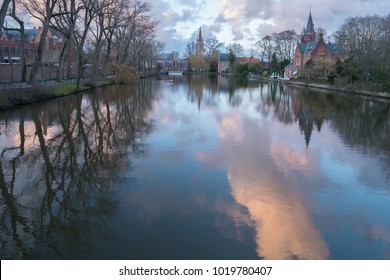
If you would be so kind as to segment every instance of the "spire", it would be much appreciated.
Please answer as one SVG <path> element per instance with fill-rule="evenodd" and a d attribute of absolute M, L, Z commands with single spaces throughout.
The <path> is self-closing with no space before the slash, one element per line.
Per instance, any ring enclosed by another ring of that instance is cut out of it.
<path fill-rule="evenodd" d="M 311 13 L 311 8 L 310 6 L 310 11 L 308 20 L 306 28 L 306 34 L 309 33 L 315 33 L 314 26 Z"/>
<path fill-rule="evenodd" d="M 305 35 L 306 31 L 305 27 L 303 25 L 303 28 L 301 32 L 301 36 Z"/>
<path fill-rule="evenodd" d="M 202 36 L 201 27 L 199 30 L 199 34 L 196 45 L 196 54 L 202 56 L 204 56 L 205 52 L 204 46 L 204 42 Z"/>
<path fill-rule="evenodd" d="M 203 41 L 201 28 L 200 26 L 199 32 L 198 41 Z"/>

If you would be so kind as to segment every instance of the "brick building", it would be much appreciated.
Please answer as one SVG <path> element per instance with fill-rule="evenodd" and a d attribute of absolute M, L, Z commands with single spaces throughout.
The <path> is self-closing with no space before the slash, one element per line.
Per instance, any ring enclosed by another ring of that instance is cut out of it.
<path fill-rule="evenodd" d="M 312 17 L 311 12 L 310 12 L 306 27 L 303 28 L 301 35 L 301 41 L 297 45 L 294 53 L 294 57 L 292 62 L 285 68 L 284 73 L 284 77 L 290 77 L 299 76 L 301 70 L 309 60 L 315 61 L 321 59 L 325 60 L 326 59 L 332 60 L 335 62 L 343 58 L 343 53 L 342 49 L 339 45 L 330 43 L 325 43 L 322 32 L 318 36 L 315 30 Z"/>
<path fill-rule="evenodd" d="M 31 66 L 35 59 L 37 48 L 41 38 L 42 31 L 42 27 L 36 28 L 35 27 L 31 29 L 25 29 L 24 49 L 21 48 L 21 36 L 19 31 L 7 31 L 3 30 L 0 34 L 0 83 L 5 82 L 16 82 L 20 81 L 22 70 L 21 52 L 23 51 L 27 66 Z M 46 36 L 46 41 L 40 67 L 38 74 L 38 79 L 51 79 L 55 78 L 57 68 L 59 64 L 60 55 L 63 45 L 62 33 L 50 28 Z M 74 56 L 70 55 L 69 59 L 74 65 Z M 27 76 L 30 72 L 32 67 L 27 67 Z"/>
<path fill-rule="evenodd" d="M 20 63 L 20 33 L 16 31 L 7 31 L 7 32 L 3 30 L 0 36 L 0 63 L 6 64 L 13 63 Z M 38 43 L 40 38 L 38 34 L 39 30 L 35 28 L 31 29 L 25 29 L 25 41 L 24 52 L 26 57 L 33 56 L 35 55 L 35 49 Z"/>
<path fill-rule="evenodd" d="M 20 63 L 21 49 L 21 44 L 20 32 L 16 31 L 5 31 L 3 30 L 0 36 L 0 63 L 5 64 Z M 47 41 L 44 48 L 44 52 L 43 56 L 42 63 L 54 64 L 54 63 L 58 62 L 59 56 L 54 54 L 58 54 L 62 47 L 63 46 L 62 35 L 58 32 L 50 28 L 46 36 Z M 35 57 L 36 49 L 38 46 L 41 36 L 42 32 L 42 28 L 40 26 L 37 30 L 35 27 L 31 29 L 25 29 L 25 37 L 24 52 L 27 63 L 33 62 Z"/>

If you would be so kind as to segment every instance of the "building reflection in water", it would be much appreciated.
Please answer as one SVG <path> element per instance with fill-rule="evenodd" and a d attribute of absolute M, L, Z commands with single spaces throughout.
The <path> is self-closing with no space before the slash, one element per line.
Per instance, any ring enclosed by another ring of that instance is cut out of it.
<path fill-rule="evenodd" d="M 235 121 L 222 119 L 218 134 L 222 137 L 220 154 L 204 154 L 200 153 L 196 156 L 204 162 L 216 166 L 215 159 L 219 161 L 223 160 L 226 166 L 232 195 L 238 204 L 244 206 L 248 211 L 247 217 L 231 216 L 237 220 L 237 225 L 253 225 L 256 230 L 257 251 L 259 256 L 268 259 L 326 259 L 329 255 L 327 247 L 316 227 L 312 222 L 304 202 L 306 198 L 299 192 L 299 188 L 294 181 L 289 182 L 288 178 L 300 171 L 308 169 L 310 159 L 306 154 L 305 150 L 295 150 L 288 146 L 269 139 L 269 133 L 266 128 L 262 129 L 254 122 L 249 122 L 245 120 L 236 119 L 236 127 L 243 127 L 240 136 L 236 135 L 238 129 L 232 133 L 228 130 L 235 129 L 233 125 L 225 126 L 226 122 L 232 123 Z M 287 174 L 283 172 L 290 172 L 290 168 L 295 169 L 294 174 Z M 240 220 L 251 221 L 244 224 L 239 222 Z M 257 142 L 262 141 L 260 146 Z M 234 115 L 225 118 L 234 117 Z"/>
<path fill-rule="evenodd" d="M 253 225 L 256 229 L 256 238 L 258 256 L 268 259 L 328 259 L 330 254 L 329 248 L 313 219 L 313 208 L 311 194 L 318 187 L 308 185 L 324 178 L 314 151 L 309 151 L 314 129 L 318 132 L 315 136 L 320 138 L 323 124 L 327 121 L 338 120 L 334 127 L 351 120 L 345 111 L 338 109 L 353 105 L 356 114 L 361 111 L 371 115 L 376 112 L 362 110 L 367 102 L 355 101 L 350 103 L 346 97 L 336 98 L 332 95 L 310 92 L 288 87 L 284 88 L 277 84 L 268 84 L 260 87 L 260 94 L 250 95 L 250 101 L 241 94 L 246 101 L 237 111 L 233 109 L 223 116 L 214 116 L 218 121 L 216 129 L 220 139 L 220 148 L 214 153 L 196 153 L 197 158 L 213 167 L 223 162 L 227 169 L 232 195 L 238 204 L 247 208 L 249 214 L 233 215 L 231 218 L 247 222 L 237 222 L 237 225 Z M 348 135 L 351 130 L 366 130 L 367 123 L 360 122 L 358 126 L 343 127 L 343 134 Z M 257 111 L 262 115 L 253 117 L 249 109 L 250 105 L 257 97 Z M 382 122 L 380 131 L 389 127 L 389 123 Z M 298 124 L 301 135 L 291 131 Z M 390 107 L 385 105 L 371 103 L 379 108 Z M 378 109 L 378 114 L 371 121 L 382 118 Z M 271 121 L 274 117 L 282 126 Z M 301 182 L 306 176 L 310 182 Z M 386 140 L 380 135 L 382 145 Z M 363 146 L 375 151 L 375 147 Z M 372 136 L 376 134 L 376 130 L 371 130 Z M 310 174 L 314 174 L 317 178 L 313 179 Z M 345 119 L 340 118 L 339 115 L 345 115 Z M 233 99 L 229 93 L 229 102 Z M 324 183 L 332 185 L 331 181 Z"/>
<path fill-rule="evenodd" d="M 142 81 L 140 87 L 106 87 L 101 93 L 74 96 L 1 114 L 0 129 L 0 178 L 1 258 L 41 258 L 66 259 L 120 257 L 125 259 L 141 257 L 157 259 L 172 256 L 191 259 L 211 257 L 285 259 L 324 259 L 344 256 L 355 245 L 351 240 L 360 240 L 360 257 L 371 249 L 373 258 L 384 258 L 388 255 L 390 225 L 387 218 L 390 183 L 389 104 L 310 91 L 281 85 L 200 75 L 178 78 L 173 84 L 166 81 Z M 374 245 L 383 251 L 372 249 Z"/>

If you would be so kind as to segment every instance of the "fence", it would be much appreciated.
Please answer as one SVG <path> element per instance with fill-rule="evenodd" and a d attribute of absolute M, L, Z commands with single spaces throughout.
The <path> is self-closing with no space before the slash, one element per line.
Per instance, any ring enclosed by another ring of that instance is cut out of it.
<path fill-rule="evenodd" d="M 8 83 L 20 83 L 21 79 L 22 71 L 22 64 L 0 64 L 0 84 Z M 58 67 L 54 66 L 41 66 L 38 70 L 36 80 L 41 81 L 52 80 L 56 78 Z M 76 73 L 77 69 L 72 65 L 69 70 L 65 65 L 62 72 L 64 76 L 61 78 L 65 78 L 67 72 L 69 71 L 69 75 L 67 75 L 67 78 L 73 79 L 76 77 Z M 27 68 L 27 78 L 28 78 L 33 67 L 29 66 Z"/>

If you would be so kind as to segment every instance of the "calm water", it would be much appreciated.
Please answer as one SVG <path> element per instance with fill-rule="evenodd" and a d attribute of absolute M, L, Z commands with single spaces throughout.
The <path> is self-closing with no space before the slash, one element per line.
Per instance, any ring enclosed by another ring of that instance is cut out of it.
<path fill-rule="evenodd" d="M 199 76 L 191 78 L 176 78 L 175 83 L 164 80 L 145 80 L 138 86 L 111 86 L 91 93 L 69 97 L 0 114 L 0 225 L 1 259 L 278 259 L 390 259 L 390 103 L 273 84 L 265 84 Z"/>

